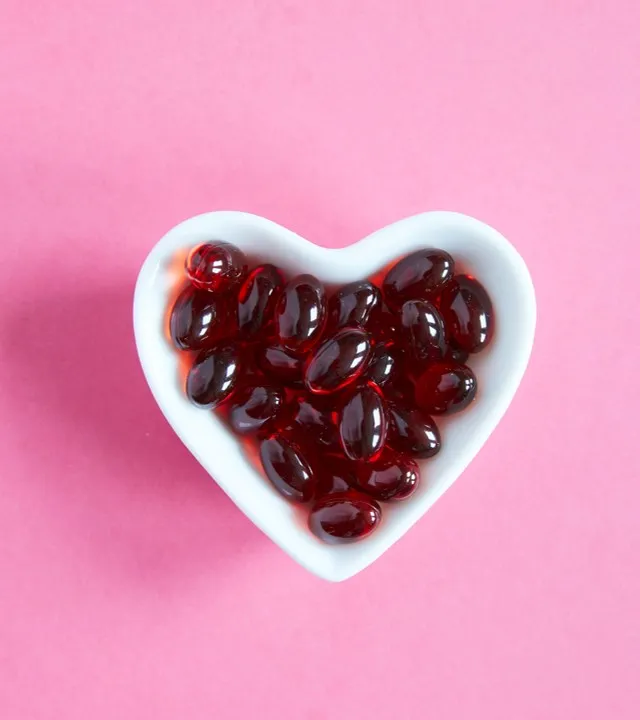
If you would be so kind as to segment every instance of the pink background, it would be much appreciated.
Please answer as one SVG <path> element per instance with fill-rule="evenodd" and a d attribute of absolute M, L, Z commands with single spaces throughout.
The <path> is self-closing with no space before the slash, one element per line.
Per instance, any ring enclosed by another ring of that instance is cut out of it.
<path fill-rule="evenodd" d="M 637 718 L 640 701 L 640 481 L 638 407 L 640 184 L 640 5 L 637 1 L 381 0 L 114 2 L 0 0 L 0 461 L 0 716 L 3 720 L 244 719 L 340 720 Z M 363 574 L 339 586 L 328 585 L 303 572 L 241 515 L 175 438 L 145 387 L 132 340 L 131 301 L 136 272 L 150 247 L 168 228 L 190 215 L 224 207 L 264 214 L 323 245 L 343 245 L 408 214 L 435 208 L 460 210 L 485 220 L 509 236 L 529 263 L 539 295 L 539 327 L 530 369 L 506 418 L 460 482 L 397 546 Z"/>

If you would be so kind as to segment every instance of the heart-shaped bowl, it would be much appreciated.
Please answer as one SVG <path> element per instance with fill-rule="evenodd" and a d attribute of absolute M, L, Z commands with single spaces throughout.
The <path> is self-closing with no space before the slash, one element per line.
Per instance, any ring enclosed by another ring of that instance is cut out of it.
<path fill-rule="evenodd" d="M 349 246 L 330 250 L 313 244 L 289 230 L 260 216 L 234 211 L 221 211 L 198 215 L 174 227 L 153 248 L 141 268 L 135 290 L 133 314 L 135 338 L 143 371 L 156 401 L 175 432 L 212 477 L 249 519 L 302 566 L 321 578 L 341 582 L 365 568 L 397 541 L 455 482 L 485 442 L 509 406 L 524 373 L 533 344 L 536 314 L 535 295 L 529 272 L 521 256 L 500 233 L 478 220 L 452 212 L 427 212 L 398 221 Z M 165 331 L 169 306 L 177 291 L 176 265 L 195 244 L 214 239 L 229 241 L 261 261 L 272 262 L 290 274 L 310 272 L 331 286 L 371 276 L 394 260 L 419 248 L 436 247 L 451 252 L 459 268 L 474 275 L 486 286 L 493 302 L 497 328 L 491 347 L 469 361 L 478 378 L 479 390 L 476 401 L 463 413 L 438 420 L 444 440 L 438 456 L 421 463 L 422 482 L 415 494 L 404 502 L 385 504 L 382 523 L 373 534 L 360 542 L 340 546 L 324 544 L 307 530 L 304 513 L 283 498 L 247 457 L 240 443 L 213 413 L 194 407 L 186 398 L 181 378 L 179 353 L 170 346 Z"/>

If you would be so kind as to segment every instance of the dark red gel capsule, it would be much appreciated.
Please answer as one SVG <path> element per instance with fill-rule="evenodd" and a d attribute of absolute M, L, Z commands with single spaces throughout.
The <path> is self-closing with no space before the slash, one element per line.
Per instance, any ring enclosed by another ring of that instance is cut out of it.
<path fill-rule="evenodd" d="M 298 444 L 282 435 L 274 435 L 261 441 L 259 452 L 263 468 L 267 477 L 280 493 L 289 499 L 298 502 L 305 502 L 313 498 L 315 487 L 315 479 L 313 471 Z"/>
<path fill-rule="evenodd" d="M 277 387 L 265 385 L 240 388 L 234 395 L 230 402 L 228 417 L 230 426 L 239 434 L 262 434 L 269 431 L 277 422 L 285 404 L 284 391 Z"/>
<path fill-rule="evenodd" d="M 225 293 L 242 281 L 248 272 L 248 264 L 244 254 L 238 247 L 226 242 L 216 241 L 202 244 L 194 248 L 189 254 L 186 261 L 186 271 L 190 280 L 197 288 L 220 294 Z"/>
<path fill-rule="evenodd" d="M 313 506 L 309 516 L 309 527 L 312 533 L 325 542 L 333 544 L 346 543 L 362 539 L 371 533 L 379 524 L 381 517 L 381 511 L 379 505 L 372 499 L 354 492 L 349 492 L 342 494 L 329 495 L 317 501 Z"/>
<path fill-rule="evenodd" d="M 210 346 L 218 340 L 234 333 L 235 329 L 235 318 L 224 298 L 219 298 L 188 285 L 177 298 L 171 311 L 169 326 L 170 333 L 173 344 L 180 350 L 199 350 Z"/>
<path fill-rule="evenodd" d="M 368 281 L 358 281 L 342 286 L 330 299 L 328 303 L 328 327 L 332 332 L 344 327 L 357 327 L 364 328 L 380 314 L 382 302 L 380 290 L 372 283 Z"/>
<path fill-rule="evenodd" d="M 416 403 L 420 409 L 427 413 L 438 415 L 449 414 L 463 410 L 472 402 L 476 395 L 477 389 L 477 380 L 472 370 L 467 366 L 444 361 L 429 366 L 416 381 Z"/>
<path fill-rule="evenodd" d="M 397 369 L 398 363 L 391 349 L 385 345 L 377 345 L 372 352 L 370 361 L 366 371 L 366 377 L 377 385 L 378 387 L 383 388 L 390 382 L 394 374 Z"/>
<path fill-rule="evenodd" d="M 414 460 L 403 455 L 386 451 L 376 463 L 359 466 L 357 474 L 358 488 L 370 495 L 378 500 L 399 500 L 410 496 L 418 486 L 420 477 L 418 466 Z"/>
<path fill-rule="evenodd" d="M 409 355 L 408 360 L 410 364 L 420 367 L 429 361 L 443 358 L 447 348 L 444 321 L 437 309 L 432 303 L 422 300 L 410 300 L 403 304 L 401 311 L 401 324 L 402 342 Z"/>
<path fill-rule="evenodd" d="M 256 361 L 258 366 L 267 377 L 282 384 L 292 386 L 301 385 L 303 378 L 303 360 L 281 346 L 276 345 L 262 348 L 257 351 Z"/>
<path fill-rule="evenodd" d="M 389 428 L 387 440 L 388 445 L 399 453 L 422 459 L 434 456 L 441 449 L 441 440 L 439 430 L 433 419 L 416 409 L 403 406 L 392 402 L 388 406 Z"/>
<path fill-rule="evenodd" d="M 243 283 L 238 294 L 238 326 L 240 336 L 249 340 L 268 337 L 275 333 L 275 310 L 281 291 L 284 286 L 284 279 L 280 271 L 274 265 L 266 264 L 257 267 L 250 273 Z"/>
<path fill-rule="evenodd" d="M 368 383 L 362 387 L 357 389 L 349 398 L 339 414 L 339 430 L 341 442 L 345 455 L 352 460 L 368 462 L 375 460 L 380 456 L 385 443 L 387 431 L 387 421 L 385 404 L 381 392 L 373 383 Z"/>
<path fill-rule="evenodd" d="M 320 281 L 312 275 L 304 274 L 294 278 L 286 285 L 278 303 L 276 313 L 277 330 L 281 344 L 290 351 L 301 354 L 309 350 L 320 337 L 322 333 L 326 319 L 326 299 L 324 287 Z"/>
<path fill-rule="evenodd" d="M 476 353 L 485 348 L 491 341 L 494 331 L 494 321 L 492 304 L 488 294 L 484 288 L 475 278 L 465 275 L 457 275 L 452 284 L 443 291 L 439 301 L 440 309 L 445 320 L 451 341 L 459 349 L 468 353 Z"/>
<path fill-rule="evenodd" d="M 410 254 L 399 261 L 387 272 L 382 284 L 383 297 L 389 307 L 399 309 L 406 301 L 416 299 L 430 299 L 444 288 L 446 284 L 450 282 L 454 274 L 454 260 L 446 251 L 434 249 L 423 249 Z"/>
<path fill-rule="evenodd" d="M 207 408 L 214 408 L 232 395 L 238 383 L 241 368 L 236 346 L 229 344 L 224 344 L 202 352 L 197 357 L 187 376 L 186 387 L 186 394 L 192 402 L 200 407 Z"/>
<path fill-rule="evenodd" d="M 328 394 L 342 389 L 359 377 L 367 366 L 370 357 L 371 347 L 367 333 L 359 329 L 346 328 L 339 331 L 320 345 L 308 361 L 305 374 L 305 384 L 311 392 L 319 394 Z"/>

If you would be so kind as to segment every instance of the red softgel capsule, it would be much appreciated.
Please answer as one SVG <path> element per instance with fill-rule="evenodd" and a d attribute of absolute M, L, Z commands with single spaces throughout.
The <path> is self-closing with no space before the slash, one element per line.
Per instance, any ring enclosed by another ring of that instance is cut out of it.
<path fill-rule="evenodd" d="M 285 287 L 280 297 L 276 311 L 277 330 L 280 344 L 286 349 L 299 354 L 305 353 L 320 339 L 326 319 L 326 298 L 324 286 L 317 278 L 307 273 L 293 278 Z"/>
<path fill-rule="evenodd" d="M 376 460 L 380 456 L 385 443 L 387 432 L 387 418 L 385 405 L 381 391 L 372 383 L 368 383 L 363 386 L 355 389 L 347 399 L 345 404 L 339 413 L 339 430 L 342 447 L 345 454 L 349 459 L 356 461 L 370 462 Z"/>
<path fill-rule="evenodd" d="M 175 347 L 181 350 L 200 350 L 211 346 L 214 342 L 234 334 L 236 328 L 234 312 L 225 298 L 220 298 L 189 285 L 179 295 L 172 308 L 169 321 L 169 330 L 172 341 Z"/>
<path fill-rule="evenodd" d="M 418 487 L 420 476 L 419 469 L 415 461 L 406 456 L 386 450 L 382 457 L 377 462 L 359 466 L 356 477 L 359 489 L 378 500 L 384 501 L 405 499 L 411 495 Z"/>
<path fill-rule="evenodd" d="M 230 397 L 237 387 L 241 372 L 241 364 L 237 347 L 232 344 L 224 344 L 202 352 L 197 357 L 187 376 L 186 385 L 186 393 L 189 399 L 196 405 L 202 408 L 215 408 Z"/>
<path fill-rule="evenodd" d="M 422 299 L 431 299 L 441 291 L 452 279 L 454 275 L 454 260 L 446 251 L 435 249 L 423 249 L 410 254 L 398 261 L 385 275 L 382 285 L 382 292 L 385 301 L 390 308 L 399 309 L 407 300 Z"/>
<path fill-rule="evenodd" d="M 387 442 L 389 446 L 398 452 L 415 458 L 424 459 L 432 457 L 438 453 L 441 447 L 441 439 L 439 430 L 435 422 L 432 418 L 415 408 L 405 407 L 398 403 L 390 402 L 388 406 L 389 427 Z"/>
<path fill-rule="evenodd" d="M 275 308 L 284 285 L 284 277 L 278 268 L 270 264 L 265 264 L 257 267 L 249 274 L 242 284 L 238 294 L 238 328 L 240 337 L 250 340 L 267 338 L 275 334 Z"/>
<path fill-rule="evenodd" d="M 332 332 L 345 327 L 354 327 L 365 328 L 381 314 L 382 300 L 380 289 L 369 281 L 357 281 L 343 286 L 331 297 L 328 303 L 328 327 Z"/>
<path fill-rule="evenodd" d="M 443 361 L 429 366 L 416 381 L 415 398 L 417 406 L 426 413 L 438 415 L 450 414 L 465 409 L 474 400 L 477 390 L 477 381 L 473 372 L 468 366 L 460 365 L 447 361 Z"/>
<path fill-rule="evenodd" d="M 238 247 L 226 242 L 216 241 L 204 243 L 192 249 L 187 257 L 185 265 L 187 274 L 192 284 L 198 288 L 219 294 L 226 293 L 241 282 L 247 274 L 248 264 L 244 254 Z"/>
<path fill-rule="evenodd" d="M 297 443 L 283 435 L 273 435 L 261 441 L 259 451 L 262 466 L 267 477 L 277 490 L 284 496 L 290 500 L 298 502 L 306 502 L 312 499 L 315 489 L 315 475 L 301 448 Z"/>
<path fill-rule="evenodd" d="M 491 341 L 494 331 L 494 320 L 492 304 L 488 294 L 483 286 L 473 277 L 466 275 L 457 275 L 453 281 L 443 292 L 439 300 L 440 309 L 446 323 L 451 341 L 458 349 L 467 353 L 476 353 L 484 349 Z"/>
<path fill-rule="evenodd" d="M 297 355 L 278 345 L 262 347 L 257 351 L 256 360 L 257 365 L 267 377 L 279 383 L 292 387 L 301 386 L 303 379 L 303 360 Z"/>
<path fill-rule="evenodd" d="M 427 362 L 443 358 L 447 349 L 444 321 L 438 310 L 432 303 L 422 300 L 410 300 L 403 304 L 401 311 L 401 323 L 400 328 L 402 344 L 408 355 L 408 361 L 414 370 L 418 367 L 424 366 Z"/>
<path fill-rule="evenodd" d="M 354 492 L 341 493 L 329 495 L 319 500 L 312 506 L 309 516 L 309 527 L 312 533 L 325 542 L 332 544 L 338 544 L 351 542 L 359 540 L 371 534 L 380 523 L 381 515 L 380 507 L 373 499 Z"/>
<path fill-rule="evenodd" d="M 260 435 L 269 432 L 276 424 L 285 407 L 285 400 L 284 391 L 280 388 L 268 385 L 245 386 L 238 390 L 229 402 L 228 413 L 228 421 L 234 431 L 241 435 L 256 434 Z"/>
<path fill-rule="evenodd" d="M 358 378 L 366 368 L 371 354 L 371 347 L 369 336 L 362 329 L 346 328 L 341 330 L 321 344 L 307 362 L 305 374 L 305 384 L 308 390 L 317 394 L 326 394 L 335 392 L 344 388 Z"/>

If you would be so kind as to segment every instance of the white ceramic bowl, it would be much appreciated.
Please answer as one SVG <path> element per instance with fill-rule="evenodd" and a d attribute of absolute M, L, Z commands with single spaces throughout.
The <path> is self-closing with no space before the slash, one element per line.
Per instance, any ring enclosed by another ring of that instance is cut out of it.
<path fill-rule="evenodd" d="M 151 391 L 171 426 L 197 459 L 247 517 L 302 566 L 324 579 L 341 582 L 372 563 L 407 531 L 457 479 L 488 438 L 507 409 L 523 376 L 532 349 L 536 312 L 534 290 L 527 267 L 513 246 L 496 230 L 470 217 L 450 212 L 428 212 L 399 221 L 346 248 L 325 249 L 264 218 L 240 212 L 222 211 L 195 216 L 170 230 L 151 251 L 141 269 L 136 285 L 134 303 L 134 330 L 139 357 Z M 164 331 L 168 304 L 175 291 L 175 258 L 194 245 L 213 238 L 232 242 L 248 253 L 280 266 L 289 273 L 311 272 L 326 283 L 343 283 L 369 276 L 389 262 L 421 247 L 440 247 L 451 253 L 462 268 L 474 274 L 487 288 L 493 300 L 497 329 L 492 345 L 470 362 L 480 381 L 477 401 L 465 412 L 439 422 L 443 437 L 442 450 L 435 458 L 423 462 L 426 481 L 408 501 L 383 506 L 383 522 L 369 538 L 347 546 L 326 546 L 307 530 L 299 509 L 286 502 L 246 458 L 239 443 L 212 413 L 194 407 L 186 398 L 178 375 L 178 353 L 168 344 Z"/>

